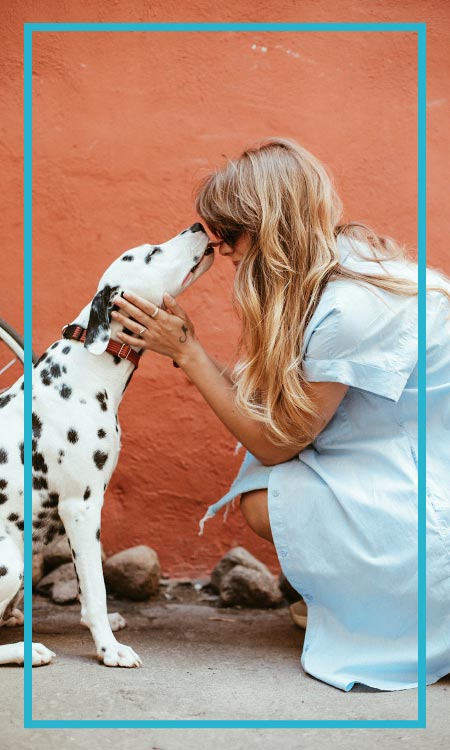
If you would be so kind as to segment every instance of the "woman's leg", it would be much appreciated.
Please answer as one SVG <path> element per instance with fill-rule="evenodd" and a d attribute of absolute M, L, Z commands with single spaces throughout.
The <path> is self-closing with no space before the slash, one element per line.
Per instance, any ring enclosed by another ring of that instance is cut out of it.
<path fill-rule="evenodd" d="M 272 543 L 273 541 L 270 525 L 268 507 L 268 494 L 266 489 L 260 489 L 243 493 L 241 496 L 240 507 L 243 515 L 247 523 L 254 532 L 261 537 Z"/>

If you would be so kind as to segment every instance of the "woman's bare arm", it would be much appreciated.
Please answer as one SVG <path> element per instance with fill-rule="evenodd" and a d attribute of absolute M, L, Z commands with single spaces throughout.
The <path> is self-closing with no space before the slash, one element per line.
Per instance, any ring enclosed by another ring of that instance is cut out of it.
<path fill-rule="evenodd" d="M 304 441 L 292 448 L 280 448 L 274 445 L 269 438 L 263 424 L 240 413 L 236 407 L 234 391 L 231 381 L 222 372 L 197 339 L 192 340 L 178 359 L 178 364 L 198 389 L 204 398 L 222 422 L 242 445 L 264 465 L 274 465 L 291 459 L 311 443 L 311 437 L 306 436 Z M 332 417 L 349 387 L 340 383 L 310 383 L 309 388 L 309 395 L 321 404 L 321 418 L 315 421 L 311 428 L 314 436 L 320 432 Z"/>
<path fill-rule="evenodd" d="M 176 362 L 199 391 L 221 421 L 244 447 L 265 465 L 274 465 L 291 459 L 309 445 L 314 438 L 325 426 L 331 418 L 349 387 L 340 383 L 311 383 L 307 385 L 309 395 L 320 406 L 320 416 L 311 420 L 310 429 L 304 440 L 299 439 L 299 444 L 281 448 L 273 444 L 265 424 L 243 414 L 236 407 L 235 387 L 219 365 L 205 350 L 195 335 L 194 327 L 184 310 L 173 301 L 169 313 L 131 293 L 126 293 L 114 299 L 114 303 L 124 312 L 112 311 L 111 316 L 135 335 L 119 331 L 115 334 L 119 340 L 132 346 L 144 347 L 168 356 Z"/>

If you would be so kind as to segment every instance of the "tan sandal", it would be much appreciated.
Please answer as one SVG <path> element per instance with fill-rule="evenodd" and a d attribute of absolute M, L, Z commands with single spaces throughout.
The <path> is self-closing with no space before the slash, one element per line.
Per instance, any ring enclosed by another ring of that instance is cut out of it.
<path fill-rule="evenodd" d="M 306 630 L 307 624 L 307 606 L 303 599 L 291 604 L 289 608 L 291 617 L 294 623 L 299 627 Z"/>

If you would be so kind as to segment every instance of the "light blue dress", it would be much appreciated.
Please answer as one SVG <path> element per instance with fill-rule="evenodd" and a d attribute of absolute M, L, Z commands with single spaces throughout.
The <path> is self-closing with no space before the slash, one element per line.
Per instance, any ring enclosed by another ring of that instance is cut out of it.
<path fill-rule="evenodd" d="M 310 446 L 293 459 L 267 468 L 247 451 L 242 466 L 228 493 L 208 509 L 206 519 L 242 492 L 268 487 L 269 518 L 275 546 L 283 573 L 308 604 L 308 621 L 301 661 L 304 670 L 317 678 L 348 692 L 356 682 L 387 691 L 417 687 L 417 441 L 417 358 L 417 297 L 398 295 L 350 280 L 329 281 L 305 333 L 303 355 L 304 372 L 309 381 L 341 382 L 350 386 L 335 415 Z M 432 683 L 450 672 L 450 302 L 439 292 L 427 292 L 427 683 Z M 347 267 L 380 274 L 377 263 L 360 260 L 344 238 L 339 239 L 340 260 Z M 417 281 L 417 265 L 388 261 L 383 264 L 388 271 Z M 450 290 L 449 280 L 428 268 L 426 279 Z"/>

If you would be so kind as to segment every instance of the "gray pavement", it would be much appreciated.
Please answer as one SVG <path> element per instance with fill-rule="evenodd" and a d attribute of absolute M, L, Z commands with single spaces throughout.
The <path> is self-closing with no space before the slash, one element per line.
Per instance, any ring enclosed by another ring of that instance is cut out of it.
<path fill-rule="evenodd" d="M 291 622 L 287 608 L 268 610 L 219 608 L 208 602 L 186 600 L 143 602 L 110 601 L 109 611 L 121 611 L 129 625 L 119 636 L 121 641 L 134 647 L 145 663 L 139 670 L 112 669 L 101 666 L 96 660 L 89 632 L 79 624 L 79 605 L 59 607 L 38 596 L 34 606 L 34 637 L 56 652 L 58 658 L 52 665 L 33 670 L 33 713 L 35 719 L 97 720 L 238 719 L 331 719 L 367 720 L 415 719 L 417 691 L 380 692 L 359 686 L 346 694 L 305 674 L 299 664 L 304 633 Z M 450 676 L 428 688 L 428 726 L 427 730 L 331 729 L 78 729 L 26 730 L 22 729 L 23 673 L 19 667 L 0 668 L 1 691 L 0 714 L 2 745 L 17 748 L 105 748 L 112 746 L 167 750 L 196 747 L 233 748 L 321 748 L 325 739 L 339 746 L 389 747 L 395 742 L 408 742 L 408 748 L 444 748 L 450 745 Z M 2 629 L 0 633 L 0 643 L 21 637 L 20 629 Z"/>

